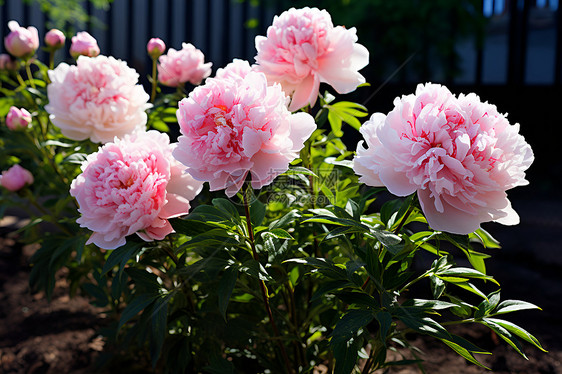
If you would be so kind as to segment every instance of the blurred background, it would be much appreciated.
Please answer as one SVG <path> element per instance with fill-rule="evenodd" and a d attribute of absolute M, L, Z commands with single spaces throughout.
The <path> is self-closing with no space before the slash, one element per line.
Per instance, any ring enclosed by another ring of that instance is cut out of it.
<path fill-rule="evenodd" d="M 16 20 L 23 26 L 33 25 L 38 28 L 41 39 L 50 28 L 55 27 L 67 32 L 66 55 L 59 51 L 58 60 L 73 61 L 67 53 L 71 36 L 85 29 L 97 39 L 101 53 L 125 60 L 140 73 L 141 82 L 147 86 L 151 61 L 146 52 L 146 42 L 154 36 L 163 39 L 168 47 L 180 49 L 182 42 L 190 42 L 203 52 L 215 71 L 235 58 L 245 59 L 253 63 L 255 54 L 254 39 L 256 35 L 264 35 L 274 16 L 291 7 L 315 6 L 329 10 L 335 25 L 358 28 L 359 42 L 370 49 L 370 64 L 362 72 L 370 84 L 344 98 L 364 104 L 371 112 L 392 110 L 394 97 L 413 93 L 418 83 L 432 82 L 446 84 L 454 94 L 475 92 L 485 101 L 495 104 L 501 113 L 507 113 L 511 123 L 521 123 L 521 132 L 534 149 L 536 160 L 527 173 L 530 185 L 509 191 L 510 199 L 521 217 L 521 224 L 515 228 L 492 224 L 484 225 L 502 242 L 503 250 L 492 253 L 489 270 L 500 282 L 506 295 L 536 303 L 545 309 L 543 313 L 522 313 L 523 325 L 539 338 L 551 352 L 548 356 L 535 351 L 537 363 L 547 357 L 538 371 L 526 367 L 521 373 L 562 373 L 562 318 L 557 311 L 562 305 L 562 200 L 558 192 L 562 184 L 562 71 L 562 4 L 557 0 L 326 0 L 320 1 L 280 0 L 0 0 L 0 38 L 8 34 L 7 21 Z M 360 135 L 348 126 L 346 136 L 349 147 L 353 150 Z M 515 367 L 500 367 L 497 372 L 515 372 Z M 42 50 L 37 56 L 45 62 L 47 56 Z"/>

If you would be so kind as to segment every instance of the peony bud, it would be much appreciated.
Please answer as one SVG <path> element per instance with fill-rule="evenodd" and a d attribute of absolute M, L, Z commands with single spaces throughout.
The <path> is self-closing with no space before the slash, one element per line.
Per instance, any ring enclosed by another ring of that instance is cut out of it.
<path fill-rule="evenodd" d="M 18 66 L 17 61 L 13 60 L 11 56 L 8 54 L 0 54 L 0 70 L 14 70 L 14 71 L 18 69 Z"/>
<path fill-rule="evenodd" d="M 81 55 L 89 57 L 94 57 L 100 54 L 100 50 L 98 45 L 96 39 L 86 32 L 85 31 L 81 32 L 78 32 L 76 36 L 73 36 L 71 40 L 72 42 L 70 49 L 70 53 L 73 58 L 77 59 Z"/>
<path fill-rule="evenodd" d="M 14 106 L 12 106 L 9 111 L 6 117 L 6 123 L 7 127 L 11 130 L 18 130 L 26 128 L 30 124 L 32 120 L 31 114 L 24 108 L 20 109 Z"/>
<path fill-rule="evenodd" d="M 44 39 L 47 46 L 52 50 L 56 50 L 60 48 L 65 44 L 66 38 L 63 32 L 57 29 L 52 29 L 46 33 Z"/>
<path fill-rule="evenodd" d="M 15 165 L 5 171 L 3 171 L 0 177 L 0 184 L 7 189 L 11 191 L 18 191 L 26 185 L 32 184 L 34 179 L 30 171 L 25 169 L 19 165 Z"/>
<path fill-rule="evenodd" d="M 11 31 L 5 38 L 5 47 L 8 52 L 14 56 L 26 59 L 31 58 L 39 46 L 39 41 L 38 32 L 36 28 L 32 26 L 26 28 L 19 26 L 18 22 L 12 20 L 7 24 Z"/>
<path fill-rule="evenodd" d="M 147 44 L 147 51 L 149 55 L 150 55 L 152 59 L 156 59 L 163 54 L 166 48 L 165 44 L 161 39 L 157 38 L 151 38 Z"/>

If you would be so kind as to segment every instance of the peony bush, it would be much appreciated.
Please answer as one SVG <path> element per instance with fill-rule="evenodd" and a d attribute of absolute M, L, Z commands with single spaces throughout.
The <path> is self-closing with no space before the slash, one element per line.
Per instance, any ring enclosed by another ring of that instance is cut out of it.
<path fill-rule="evenodd" d="M 152 60 L 151 95 L 145 92 L 138 75 L 127 63 L 103 54 L 94 38 L 82 31 L 72 38 L 71 53 L 77 60 L 54 65 L 54 55 L 66 38 L 56 29 L 44 36 L 50 55 L 48 66 L 33 57 L 40 40 L 34 27 L 22 28 L 12 20 L 1 61 L 2 102 L 0 204 L 2 213 L 10 209 L 25 210 L 31 219 L 19 234 L 24 243 L 36 243 L 30 279 L 31 288 L 51 297 L 57 276 L 66 275 L 72 291 L 86 295 L 107 314 L 108 325 L 100 331 L 106 351 L 162 372 L 374 373 L 396 365 L 424 365 L 410 339 L 412 333 L 433 336 L 474 365 L 484 366 L 477 355 L 490 353 L 449 330 L 451 325 L 472 323 L 485 325 L 524 357 L 522 341 L 544 350 L 535 336 L 503 317 L 506 313 L 539 308 L 529 302 L 501 298 L 499 282 L 487 273 L 486 261 L 500 244 L 480 225 L 489 221 L 512 226 L 519 222 L 505 191 L 528 183 L 524 174 L 533 162 L 532 148 L 499 110 L 472 93 L 455 96 L 444 86 L 432 83 L 419 84 L 415 93 L 396 98 L 390 113 L 374 113 L 361 125 L 368 112 L 364 106 L 333 96 L 368 88 L 360 71 L 368 66 L 368 51 L 359 43 L 355 29 L 334 26 L 328 12 L 314 8 L 290 9 L 275 17 L 265 36 L 257 36 L 255 63 L 237 59 L 213 73 L 202 52 L 187 42 L 177 51 L 155 37 L 147 41 L 147 52 Z M 345 144 L 341 138 L 344 131 L 359 144 Z M 188 82 L 195 86 L 189 94 L 184 91 Z M 170 93 L 160 85 L 178 88 Z"/>

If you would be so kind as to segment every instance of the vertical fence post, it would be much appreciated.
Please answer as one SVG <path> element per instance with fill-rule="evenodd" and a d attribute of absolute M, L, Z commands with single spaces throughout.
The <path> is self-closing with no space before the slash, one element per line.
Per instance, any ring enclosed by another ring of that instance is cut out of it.
<path fill-rule="evenodd" d="M 515 0 L 508 2 L 510 16 L 509 23 L 508 46 L 508 66 L 507 83 L 510 85 L 520 85 L 524 83 L 526 62 L 528 23 L 530 7 L 530 0 Z"/>

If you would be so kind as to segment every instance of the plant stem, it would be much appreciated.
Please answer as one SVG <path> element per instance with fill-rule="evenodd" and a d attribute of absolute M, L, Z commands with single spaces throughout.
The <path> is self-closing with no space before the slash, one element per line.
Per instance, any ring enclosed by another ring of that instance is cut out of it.
<path fill-rule="evenodd" d="M 20 73 L 18 71 L 16 74 L 16 77 L 20 85 L 20 86 L 27 87 L 27 85 L 23 79 Z"/>
<path fill-rule="evenodd" d="M 151 100 L 150 98 L 151 103 L 154 103 L 154 100 L 156 96 L 157 78 L 157 60 L 155 59 L 153 59 L 152 72 L 152 83 Z"/>
<path fill-rule="evenodd" d="M 251 192 L 251 187 L 249 184 L 247 188 L 243 193 L 243 203 L 245 211 L 248 234 L 254 260 L 259 261 L 259 257 L 256 250 L 250 213 L 247 195 Z M 280 337 L 279 331 L 275 322 L 273 316 L 269 301 L 268 292 L 264 280 L 260 279 L 259 282 L 264 305 L 269 318 L 270 323 L 276 337 Z M 293 373 L 293 371 L 287 354 L 284 346 L 281 340 L 277 340 L 286 368 L 288 373 Z"/>
<path fill-rule="evenodd" d="M 419 276 L 413 280 L 409 282 L 404 286 L 401 288 L 399 292 L 400 294 L 413 284 L 429 275 L 432 272 L 429 270 Z"/>
<path fill-rule="evenodd" d="M 30 63 L 28 59 L 25 63 L 25 67 L 28 78 L 32 87 L 33 88 L 35 89 L 36 88 L 31 71 L 30 67 Z"/>
<path fill-rule="evenodd" d="M 408 210 L 401 220 L 399 224 L 393 231 L 394 234 L 398 234 L 406 222 L 408 218 L 412 212 L 414 208 L 414 205 L 413 200 L 408 209 Z M 365 289 L 370 281 L 370 276 L 368 276 L 366 280 L 362 286 L 362 290 L 366 290 Z"/>
<path fill-rule="evenodd" d="M 52 48 L 49 53 L 49 69 L 52 70 L 54 69 L 54 54 L 55 52 Z"/>

